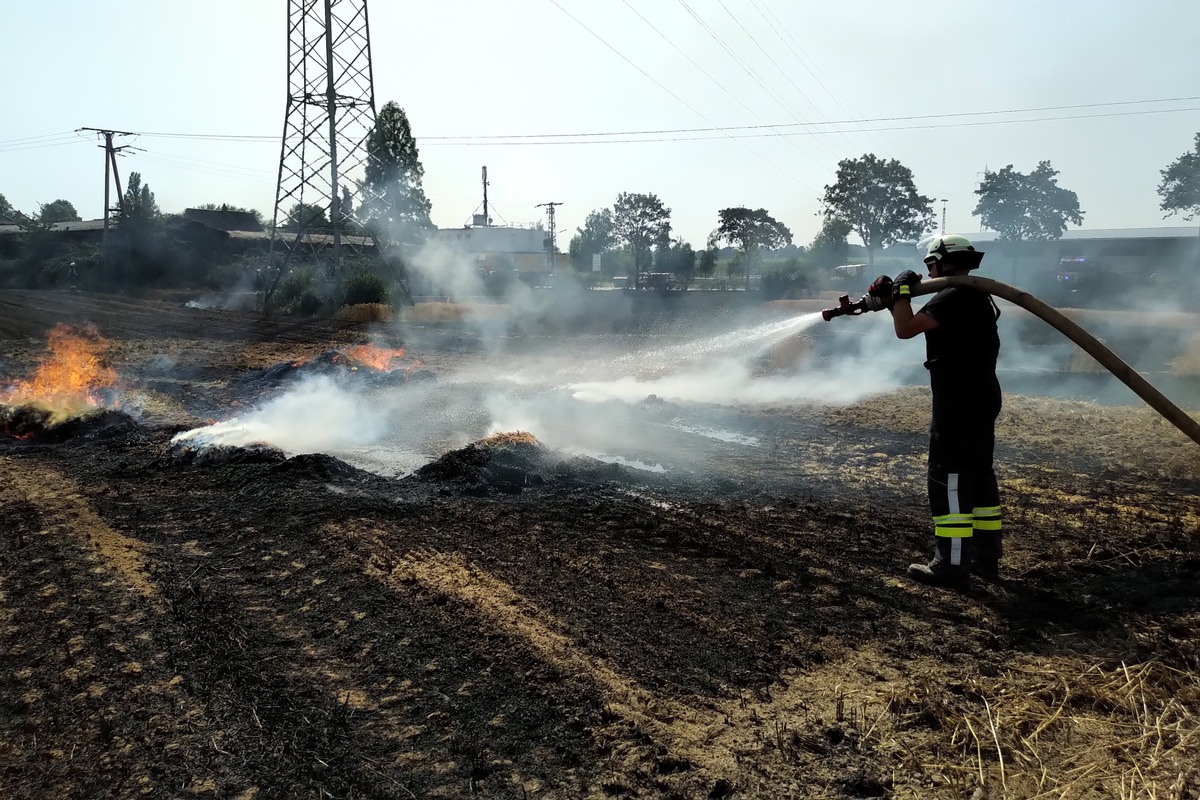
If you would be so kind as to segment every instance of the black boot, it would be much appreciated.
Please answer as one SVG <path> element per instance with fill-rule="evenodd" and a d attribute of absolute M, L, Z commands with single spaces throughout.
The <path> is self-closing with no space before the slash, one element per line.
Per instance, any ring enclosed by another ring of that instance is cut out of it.
<path fill-rule="evenodd" d="M 964 590 L 969 587 L 972 541 L 971 537 L 954 538 L 946 537 L 935 537 L 935 550 L 933 558 L 928 564 L 918 563 L 911 564 L 906 573 L 912 578 L 924 584 Z M 954 564 L 954 544 L 959 544 L 958 563 Z"/>
<path fill-rule="evenodd" d="M 1002 556 L 1002 531 L 985 531 L 975 530 L 973 537 L 973 546 L 974 556 L 971 566 L 971 572 L 980 577 L 994 580 L 999 578 L 999 567 Z"/>

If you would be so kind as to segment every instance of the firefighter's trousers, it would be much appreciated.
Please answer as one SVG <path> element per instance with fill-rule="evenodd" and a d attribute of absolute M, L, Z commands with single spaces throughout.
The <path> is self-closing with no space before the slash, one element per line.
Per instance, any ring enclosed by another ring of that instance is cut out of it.
<path fill-rule="evenodd" d="M 1001 400 L 1000 388 L 994 373 L 974 374 L 955 371 L 931 371 L 933 408 L 928 467 L 928 491 L 935 535 L 952 566 L 969 566 L 972 538 L 977 533 L 999 540 L 1002 520 L 998 484 L 993 465 L 995 422 L 1000 410 Z"/>

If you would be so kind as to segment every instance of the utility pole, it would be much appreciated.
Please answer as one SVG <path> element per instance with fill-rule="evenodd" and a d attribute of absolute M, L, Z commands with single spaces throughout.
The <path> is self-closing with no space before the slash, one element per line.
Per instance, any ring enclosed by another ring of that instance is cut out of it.
<path fill-rule="evenodd" d="M 490 226 L 490 221 L 488 205 L 488 169 L 486 165 L 482 167 L 483 206 L 483 217 L 484 227 Z"/>
<path fill-rule="evenodd" d="M 115 179 L 119 209 L 124 217 L 125 212 L 124 203 L 124 197 L 120 182 L 116 159 L 117 155 L 129 147 L 128 145 L 122 146 L 114 146 L 114 136 L 130 136 L 135 134 L 120 131 L 83 127 L 78 130 L 94 131 L 105 143 L 98 146 L 105 150 L 104 212 L 104 223 L 102 239 L 102 247 L 107 247 L 110 224 L 110 213 L 112 209 L 110 195 L 110 187 Z"/>
<path fill-rule="evenodd" d="M 985 162 L 984 171 L 976 175 L 981 179 L 976 182 L 976 188 L 978 189 L 982 187 L 982 183 L 986 178 L 989 173 L 987 164 Z M 985 226 L 983 217 L 981 214 L 980 219 L 980 231 L 985 231 Z"/>
<path fill-rule="evenodd" d="M 554 201 L 545 203 L 538 204 L 534 207 L 545 207 L 547 210 L 549 233 L 546 239 L 546 247 L 548 255 L 547 262 L 551 273 L 556 272 L 556 234 L 555 207 L 565 204 L 561 202 Z"/>

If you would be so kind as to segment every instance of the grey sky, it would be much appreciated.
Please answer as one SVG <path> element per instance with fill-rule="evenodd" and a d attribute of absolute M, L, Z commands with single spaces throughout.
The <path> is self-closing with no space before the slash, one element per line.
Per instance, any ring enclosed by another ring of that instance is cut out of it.
<path fill-rule="evenodd" d="M 619 191 L 654 192 L 673 210 L 674 230 L 699 247 L 726 206 L 766 207 L 807 244 L 819 229 L 818 199 L 841 159 L 871 152 L 909 165 L 923 194 L 947 200 L 948 229 L 978 231 L 972 192 L 982 170 L 1011 164 L 1024 173 L 1046 158 L 1060 171 L 1060 184 L 1078 193 L 1088 228 L 1176 225 L 1157 209 L 1159 171 L 1190 147 L 1200 126 L 1200 3 L 1190 0 L 1151 2 L 803 2 L 796 0 L 443 0 L 414 2 L 373 0 L 370 9 L 377 104 L 394 100 L 406 109 L 419 143 L 435 224 L 461 226 L 480 205 L 480 166 L 489 166 L 493 216 L 517 225 L 544 218 L 538 203 L 558 200 L 561 248 L 590 210 L 610 205 Z M 150 132 L 279 136 L 285 111 L 285 0 L 116 0 L 112 2 L 0 0 L 0 68 L 5 76 L 0 132 L 0 193 L 26 212 L 59 197 L 72 201 L 85 219 L 102 215 L 103 160 L 94 138 L 69 134 L 81 125 Z M 121 159 L 122 176 L 139 170 L 167 212 L 209 202 L 251 206 L 272 214 L 279 141 L 228 142 L 141 137 L 122 140 L 147 150 Z M 894 118 L 1119 103 L 1030 113 L 838 124 L 836 133 L 802 135 L 798 127 L 646 137 L 700 140 L 593 144 L 449 145 L 425 137 L 691 129 Z M 1167 104 L 1134 102 L 1187 97 Z"/>

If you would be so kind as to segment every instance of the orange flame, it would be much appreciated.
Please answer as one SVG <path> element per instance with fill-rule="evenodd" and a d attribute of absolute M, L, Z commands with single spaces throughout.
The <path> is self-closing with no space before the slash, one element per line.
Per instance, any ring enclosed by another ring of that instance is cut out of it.
<path fill-rule="evenodd" d="M 393 367 L 392 362 L 403 357 L 405 353 L 404 348 L 394 349 L 382 347 L 372 344 L 340 348 L 339 352 L 356 362 L 380 371 L 390 371 Z"/>
<path fill-rule="evenodd" d="M 78 330 L 61 323 L 48 333 L 47 353 L 29 380 L 19 380 L 6 389 L 0 387 L 0 402 L 11 406 L 28 405 L 52 412 L 51 421 L 59 421 L 104 404 L 100 391 L 116 385 L 117 373 L 102 360 L 101 355 L 107 344 L 91 326 Z"/>

